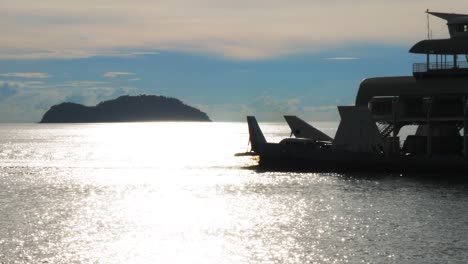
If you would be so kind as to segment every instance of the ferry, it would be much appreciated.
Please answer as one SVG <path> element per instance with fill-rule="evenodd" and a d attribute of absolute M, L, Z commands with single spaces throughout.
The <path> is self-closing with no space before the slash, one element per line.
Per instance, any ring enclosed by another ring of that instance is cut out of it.
<path fill-rule="evenodd" d="M 413 76 L 381 77 L 366 79 L 361 83 L 353 106 L 337 106 L 341 119 L 334 139 L 329 136 L 295 116 L 285 116 L 295 138 L 287 138 L 278 143 L 267 142 L 254 115 L 247 118 L 252 151 L 247 154 L 259 156 L 259 167 L 264 168 L 335 172 L 362 171 L 405 172 L 468 171 L 468 15 L 448 13 L 432 12 L 428 10 L 427 14 L 446 20 L 450 37 L 446 39 L 426 39 L 415 44 L 408 52 L 425 55 L 425 62 L 413 64 Z M 405 126 L 417 126 L 415 133 L 404 138 L 399 134 Z"/>

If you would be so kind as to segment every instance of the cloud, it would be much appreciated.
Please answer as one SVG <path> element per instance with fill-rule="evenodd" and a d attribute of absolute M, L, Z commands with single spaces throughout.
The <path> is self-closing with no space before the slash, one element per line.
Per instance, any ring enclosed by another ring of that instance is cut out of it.
<path fill-rule="evenodd" d="M 79 81 L 75 80 L 76 81 L 68 81 L 63 84 L 63 86 L 76 88 L 77 87 L 83 87 L 87 88 L 92 87 L 97 87 L 105 85 L 109 84 L 107 83 L 109 82 L 98 81 L 80 80 Z"/>
<path fill-rule="evenodd" d="M 154 55 L 159 54 L 159 52 L 151 51 L 138 51 L 128 50 L 124 48 L 115 48 L 111 50 L 107 49 L 102 49 L 81 47 L 77 46 L 74 50 L 67 47 L 51 50 L 39 50 L 32 48 L 22 48 L 20 49 L 16 47 L 2 50 L 0 50 L 0 59 L 41 59 L 58 58 L 62 59 L 85 58 L 93 57 L 97 56 L 106 57 L 122 57 L 127 58 L 140 57 L 146 55 Z"/>
<path fill-rule="evenodd" d="M 17 72 L 13 73 L 6 73 L 0 74 L 1 77 L 7 77 L 24 78 L 31 78 L 42 79 L 49 78 L 49 75 L 44 73 L 36 72 Z"/>
<path fill-rule="evenodd" d="M 13 95 L 17 93 L 16 88 L 15 86 L 8 83 L 4 83 L 0 84 L 0 96 L 4 97 L 8 97 Z"/>
<path fill-rule="evenodd" d="M 130 72 L 106 72 L 103 76 L 107 78 L 113 78 L 121 76 L 132 76 L 137 74 Z"/>
<path fill-rule="evenodd" d="M 43 114 L 53 105 L 66 101 L 70 101 L 87 105 L 95 105 L 101 101 L 115 98 L 121 95 L 128 94 L 136 94 L 137 87 L 125 86 L 110 86 L 106 82 L 92 81 L 68 81 L 61 83 L 47 83 L 31 81 L 0 81 L 0 113 L 7 113 L 0 116 L 0 122 L 38 122 Z"/>
<path fill-rule="evenodd" d="M 132 51 L 134 52 L 130 52 L 129 55 L 132 56 L 147 55 L 155 55 L 159 54 L 159 52 L 153 51 Z"/>
<path fill-rule="evenodd" d="M 116 56 L 123 55 L 136 56 L 152 50 L 168 50 L 212 54 L 235 59 L 251 59 L 268 58 L 306 52 L 313 52 L 355 43 L 381 42 L 408 45 L 425 37 L 425 27 L 426 23 L 424 11 L 428 8 L 448 12 L 465 12 L 467 3 L 457 0 L 440 1 L 436 0 L 397 0 L 393 1 L 345 0 L 324 1 L 242 0 L 237 1 L 225 0 L 201 0 L 197 1 L 175 0 L 150 1 L 144 0 L 115 0 L 110 7 L 109 2 L 104 0 L 85 0 L 72 2 L 59 0 L 25 0 L 21 1 L 4 1 L 0 10 L 2 21 L 0 25 L 0 58 L 65 58 L 104 55 Z M 445 22 L 437 18 L 431 18 L 431 25 L 436 29 L 444 26 Z M 448 36 L 445 28 L 439 37 Z"/>
<path fill-rule="evenodd" d="M 359 58 L 355 57 L 332 57 L 328 58 L 324 58 L 324 60 L 356 60 Z"/>
<path fill-rule="evenodd" d="M 324 112 L 334 110 L 332 111 L 337 111 L 337 105 L 332 105 L 328 106 L 306 106 L 302 107 L 302 110 L 305 112 Z"/>
<path fill-rule="evenodd" d="M 339 115 L 337 109 L 337 105 L 324 105 L 312 106 L 306 105 L 302 99 L 292 97 L 290 98 L 281 98 L 269 95 L 262 95 L 246 101 L 243 103 L 234 103 L 230 102 L 214 104 L 194 104 L 195 106 L 208 114 L 212 120 L 231 121 L 245 121 L 245 116 L 254 115 L 263 122 L 284 122 L 283 115 L 295 115 L 299 116 L 305 120 L 318 121 L 335 121 L 339 120 Z"/>

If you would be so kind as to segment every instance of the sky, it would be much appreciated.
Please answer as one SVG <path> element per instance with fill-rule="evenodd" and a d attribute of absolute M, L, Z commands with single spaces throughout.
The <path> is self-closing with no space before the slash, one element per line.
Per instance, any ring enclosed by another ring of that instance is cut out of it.
<path fill-rule="evenodd" d="M 411 75 L 411 63 L 425 60 L 420 56 L 407 53 L 409 48 L 427 35 L 425 10 L 445 12 L 468 13 L 466 1 L 378 0 L 293 0 L 289 1 L 271 0 L 230 1 L 222 0 L 159 0 L 86 0 L 76 1 L 54 0 L 0 0 L 0 118 L 0 122 L 37 122 L 52 105 L 67 101 L 91 105 L 123 95 L 153 94 L 175 97 L 206 112 L 214 121 L 243 121 L 246 115 L 256 115 L 261 121 L 280 121 L 285 114 L 298 115 L 308 120 L 338 120 L 336 105 L 352 105 L 361 80 L 370 76 Z M 430 21 L 433 38 L 446 38 L 448 34 L 444 21 L 434 17 Z"/>

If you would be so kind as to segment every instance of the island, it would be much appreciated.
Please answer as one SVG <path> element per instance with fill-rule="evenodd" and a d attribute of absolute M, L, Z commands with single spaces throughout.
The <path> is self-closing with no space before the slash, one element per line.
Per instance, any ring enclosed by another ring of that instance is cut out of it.
<path fill-rule="evenodd" d="M 86 106 L 75 103 L 67 102 L 52 106 L 43 116 L 40 123 L 83 123 L 106 122 L 137 122 L 160 121 L 192 121 L 209 122 L 211 121 L 207 114 L 195 108 L 185 104 L 177 99 L 168 97 L 152 95 L 146 95 L 132 96 L 126 95 L 113 100 L 104 101 L 94 106 Z"/>

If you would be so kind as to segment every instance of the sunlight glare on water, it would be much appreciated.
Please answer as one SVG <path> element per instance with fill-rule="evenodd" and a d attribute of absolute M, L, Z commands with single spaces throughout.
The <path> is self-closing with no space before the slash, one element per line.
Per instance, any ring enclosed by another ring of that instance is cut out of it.
<path fill-rule="evenodd" d="M 332 174 L 258 172 L 248 168 L 257 162 L 249 157 L 235 158 L 234 153 L 247 151 L 248 136 L 246 123 L 127 123 L 119 124 L 31 125 L 0 125 L 0 235 L 0 263 L 59 263 L 82 262 L 127 263 L 371 263 L 381 262 L 400 263 L 465 263 L 468 256 L 468 231 L 466 208 L 468 204 L 466 184 L 443 184 L 384 175 L 361 175 L 357 177 Z M 282 138 L 289 136 L 289 130 L 282 124 L 261 124 L 269 140 L 278 142 Z M 321 128 L 332 136 L 337 124 L 321 123 Z"/>

